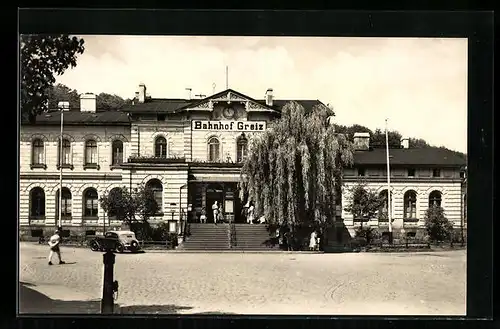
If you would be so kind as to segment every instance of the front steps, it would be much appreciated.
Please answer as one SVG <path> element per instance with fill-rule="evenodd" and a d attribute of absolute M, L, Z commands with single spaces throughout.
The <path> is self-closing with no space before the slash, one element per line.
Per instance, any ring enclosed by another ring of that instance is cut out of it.
<path fill-rule="evenodd" d="M 276 251 L 280 250 L 278 245 L 273 245 L 276 239 L 272 240 L 265 224 L 234 224 L 234 233 L 232 245 L 229 232 L 230 229 L 229 224 L 217 224 L 209 223 L 207 224 L 193 223 L 190 226 L 190 235 L 179 247 L 180 250 L 184 250 L 201 251 L 205 250 L 220 251 L 228 250 L 239 251 Z"/>
<path fill-rule="evenodd" d="M 230 250 L 229 228 L 229 224 L 218 224 L 216 225 L 212 223 L 207 224 L 191 223 L 190 226 L 190 235 L 179 248 L 183 250 Z"/>
<path fill-rule="evenodd" d="M 233 245 L 231 250 L 252 251 L 275 251 L 280 250 L 278 245 L 273 245 L 272 243 L 275 239 L 271 240 L 272 237 L 269 233 L 265 224 L 234 224 L 235 228 L 235 237 Z"/>

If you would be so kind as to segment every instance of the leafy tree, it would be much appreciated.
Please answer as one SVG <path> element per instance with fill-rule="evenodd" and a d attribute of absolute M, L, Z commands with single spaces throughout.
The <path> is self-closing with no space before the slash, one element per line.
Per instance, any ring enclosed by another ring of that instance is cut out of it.
<path fill-rule="evenodd" d="M 70 67 L 72 68 L 76 66 L 76 55 L 84 53 L 84 40 L 66 35 L 23 35 L 20 39 L 20 48 L 21 92 L 20 96 L 21 106 L 21 118 L 30 122 L 34 122 L 37 115 L 47 110 L 49 97 L 48 96 L 47 89 L 52 86 L 55 81 L 54 74 L 61 75 Z"/>
<path fill-rule="evenodd" d="M 53 86 L 52 86 L 47 89 L 48 97 L 48 109 L 57 109 L 59 101 L 68 101 L 70 108 L 80 108 L 80 103 L 79 94 L 76 90 L 72 90 L 64 84 L 59 83 Z"/>
<path fill-rule="evenodd" d="M 385 130 L 381 130 L 378 127 L 370 137 L 370 145 L 374 148 L 385 148 L 386 146 L 386 137 Z M 388 139 L 389 147 L 392 148 L 400 148 L 401 146 L 401 140 L 402 136 L 399 132 L 395 131 L 388 131 L 387 136 L 388 134 Z"/>
<path fill-rule="evenodd" d="M 363 226 L 363 222 L 367 221 L 371 218 L 374 218 L 384 203 L 385 199 L 381 197 L 374 191 L 368 190 L 364 183 L 359 182 L 352 187 L 348 189 L 348 205 L 343 209 L 353 215 L 354 219 L 361 221 L 361 229 Z"/>
<path fill-rule="evenodd" d="M 431 241 L 444 241 L 451 238 L 453 231 L 453 224 L 445 217 L 443 208 L 437 205 L 433 205 L 426 210 L 425 219 L 425 225 L 427 233 Z"/>
<path fill-rule="evenodd" d="M 352 164 L 353 156 L 352 145 L 344 135 L 335 133 L 334 125 L 326 125 L 328 116 L 332 114 L 331 110 L 324 106 L 318 106 L 306 116 L 304 108 L 295 102 L 289 102 L 283 108 L 281 118 L 272 123 L 267 131 L 253 138 L 250 143 L 248 156 L 243 165 L 239 187 L 242 200 L 246 195 L 254 201 L 257 218 L 263 214 L 270 224 L 285 226 L 292 230 L 299 225 L 324 225 L 335 217 L 335 201 L 340 195 L 343 167 Z"/>
<path fill-rule="evenodd" d="M 418 138 L 410 138 L 409 141 L 410 147 L 413 148 L 427 148 L 431 147 L 425 140 Z"/>
<path fill-rule="evenodd" d="M 140 232 L 143 237 L 148 236 L 150 232 L 150 229 L 148 219 L 157 212 L 159 208 L 152 190 L 143 185 L 131 192 L 125 187 L 112 189 L 108 195 L 102 196 L 99 200 L 101 206 L 108 215 L 110 217 L 116 217 L 116 219 L 125 223 L 136 233 Z"/>
<path fill-rule="evenodd" d="M 119 96 L 117 95 L 113 95 L 105 93 L 101 93 L 96 96 L 96 105 L 98 109 L 103 110 L 117 110 L 121 108 L 125 105 L 130 103 L 130 100 L 125 100 Z"/>

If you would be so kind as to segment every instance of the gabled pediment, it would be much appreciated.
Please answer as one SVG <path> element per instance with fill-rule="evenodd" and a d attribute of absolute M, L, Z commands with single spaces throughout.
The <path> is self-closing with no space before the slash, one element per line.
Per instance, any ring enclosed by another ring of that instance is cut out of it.
<path fill-rule="evenodd" d="M 199 110 L 206 110 L 211 111 L 218 104 L 224 103 L 225 104 L 237 103 L 243 105 L 247 112 L 276 112 L 276 110 L 258 102 L 250 97 L 243 94 L 237 92 L 231 89 L 226 90 L 191 104 L 183 109 L 188 111 Z"/>

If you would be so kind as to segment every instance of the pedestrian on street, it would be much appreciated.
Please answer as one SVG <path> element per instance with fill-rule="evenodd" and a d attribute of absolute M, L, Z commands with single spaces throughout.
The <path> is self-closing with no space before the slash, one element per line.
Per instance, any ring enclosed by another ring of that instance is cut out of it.
<path fill-rule="evenodd" d="M 59 264 L 65 264 L 61 257 L 60 246 L 61 239 L 59 230 L 56 230 L 54 234 L 50 238 L 48 243 L 50 248 L 50 251 L 48 259 L 48 263 L 49 265 L 53 265 L 52 260 L 54 253 L 56 253 L 58 257 L 59 261 Z"/>
<path fill-rule="evenodd" d="M 316 250 L 317 240 L 317 235 L 316 231 L 312 231 L 310 237 L 309 250 L 312 251 Z"/>

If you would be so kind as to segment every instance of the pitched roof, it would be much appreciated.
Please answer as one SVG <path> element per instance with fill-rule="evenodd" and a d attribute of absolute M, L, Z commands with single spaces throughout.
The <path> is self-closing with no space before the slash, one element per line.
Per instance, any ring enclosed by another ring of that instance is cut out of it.
<path fill-rule="evenodd" d="M 149 98 L 143 103 L 136 103 L 132 105 L 123 106 L 122 111 L 127 112 L 154 113 L 174 113 L 183 108 L 199 100 L 176 99 L 156 98 Z"/>
<path fill-rule="evenodd" d="M 467 161 L 466 156 L 458 152 L 453 151 L 441 148 L 430 147 L 426 148 L 390 149 L 389 152 L 391 165 L 401 166 L 406 165 L 413 165 L 432 166 L 430 165 L 442 166 L 461 167 L 466 165 Z M 355 151 L 354 156 L 354 165 L 386 165 L 386 150 L 381 148 L 382 149 L 373 149 L 366 151 Z"/>
<path fill-rule="evenodd" d="M 130 121 L 127 113 L 120 111 L 99 111 L 94 113 L 90 112 L 83 112 L 76 110 L 66 111 L 64 113 L 64 125 L 79 125 L 83 124 L 90 125 L 104 125 L 108 124 L 117 125 L 129 125 Z M 59 125 L 61 120 L 61 115 L 60 111 L 52 111 L 38 115 L 34 124 L 53 125 Z M 22 123 L 26 125 L 30 123 Z"/>
<path fill-rule="evenodd" d="M 213 98 L 216 98 L 227 93 L 228 91 L 239 95 L 251 101 L 258 103 L 263 106 L 281 112 L 282 107 L 287 103 L 291 101 L 297 102 L 305 108 L 306 112 L 311 111 L 314 106 L 324 104 L 318 100 L 285 100 L 273 99 L 273 106 L 267 106 L 265 100 L 257 100 L 232 89 L 227 89 L 223 91 L 202 99 L 179 99 L 157 98 L 149 98 L 143 103 L 137 103 L 133 105 L 128 105 L 121 109 L 125 112 L 158 113 L 174 113 L 189 107 L 195 106 L 198 104 L 203 103 Z"/>

